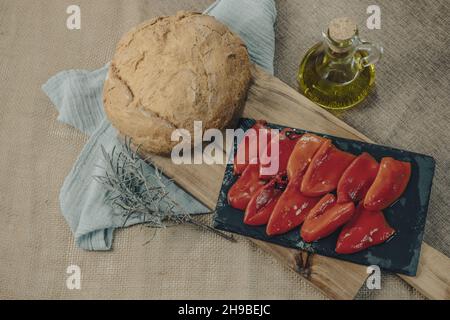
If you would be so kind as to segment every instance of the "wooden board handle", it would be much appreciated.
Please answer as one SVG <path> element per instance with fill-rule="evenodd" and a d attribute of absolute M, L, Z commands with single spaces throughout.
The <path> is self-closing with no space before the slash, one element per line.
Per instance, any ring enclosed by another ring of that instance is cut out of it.
<path fill-rule="evenodd" d="M 446 256 L 432 247 L 423 242 L 422 246 L 418 269 L 416 277 L 412 277 L 399 274 L 400 277 L 428 298 L 439 300 L 450 300 L 450 259 Z"/>

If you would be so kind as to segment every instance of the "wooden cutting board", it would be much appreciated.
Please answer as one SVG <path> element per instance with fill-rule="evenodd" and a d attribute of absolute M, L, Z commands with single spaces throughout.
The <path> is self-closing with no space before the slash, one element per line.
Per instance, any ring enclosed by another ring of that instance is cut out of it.
<path fill-rule="evenodd" d="M 319 132 L 346 138 L 371 142 L 371 140 L 353 128 L 318 106 L 278 79 L 257 68 L 253 73 L 254 81 L 250 89 L 244 111 L 243 116 L 256 119 L 263 119 L 273 123 Z M 367 267 L 327 257 L 316 255 L 310 255 L 299 250 L 286 248 L 257 240 L 249 239 L 258 246 L 304 277 L 328 297 L 334 299 L 353 299 L 369 275 L 365 272 Z M 174 165 L 169 158 L 150 155 L 146 155 L 167 175 L 172 178 L 182 187 L 210 208 L 215 208 L 225 169 L 225 165 Z M 399 276 L 427 297 L 434 299 L 450 299 L 450 259 L 423 242 L 417 277 Z"/>

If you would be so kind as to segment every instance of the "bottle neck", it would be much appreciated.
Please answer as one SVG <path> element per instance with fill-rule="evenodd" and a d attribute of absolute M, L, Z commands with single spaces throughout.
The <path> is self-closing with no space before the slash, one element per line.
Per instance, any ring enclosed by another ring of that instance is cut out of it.
<path fill-rule="evenodd" d="M 353 80 L 357 76 L 360 70 L 354 60 L 355 52 L 359 39 L 356 34 L 350 39 L 338 42 L 333 40 L 328 34 L 324 34 L 324 55 L 318 64 L 316 69 L 318 73 L 322 78 L 335 83 L 346 83 Z"/>
<path fill-rule="evenodd" d="M 352 53 L 356 50 L 355 49 L 361 42 L 358 35 L 358 31 L 356 30 L 354 35 L 350 38 L 345 40 L 341 40 L 335 41 L 330 35 L 328 30 L 326 33 L 324 31 L 323 34 L 324 41 L 327 47 L 327 50 L 334 54 L 338 55 L 342 54 L 343 55 L 347 54 Z"/>

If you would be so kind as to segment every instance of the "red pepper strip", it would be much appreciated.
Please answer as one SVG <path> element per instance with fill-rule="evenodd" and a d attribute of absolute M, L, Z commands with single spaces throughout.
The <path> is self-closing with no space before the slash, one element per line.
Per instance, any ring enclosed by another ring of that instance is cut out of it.
<path fill-rule="evenodd" d="M 343 203 L 351 201 L 357 202 L 363 199 L 376 177 L 379 167 L 378 162 L 368 153 L 364 152 L 355 159 L 344 172 L 338 183 L 337 190 L 338 203 Z"/>
<path fill-rule="evenodd" d="M 267 122 L 263 120 L 258 120 L 252 127 L 253 131 L 250 130 L 246 132 L 237 149 L 237 152 L 234 159 L 234 175 L 241 175 L 247 166 L 251 162 L 250 155 L 257 157 L 252 163 L 257 163 L 259 155 L 259 143 L 260 133 L 263 132 L 267 133 L 268 141 L 270 137 L 270 132 L 266 125 L 267 125 Z M 256 150 L 251 154 L 250 150 L 251 141 L 256 144 Z M 254 136 L 254 140 L 250 138 L 250 132 L 253 132 Z M 265 129 L 267 130 L 260 130 Z"/>
<path fill-rule="evenodd" d="M 383 214 L 381 211 L 370 211 L 364 208 L 361 203 L 357 208 L 354 216 L 343 228 L 338 238 L 335 251 L 341 254 L 349 254 L 354 253 L 384 242 L 390 238 L 396 231 L 387 223 Z"/>
<path fill-rule="evenodd" d="M 265 181 L 259 179 L 259 164 L 249 164 L 242 174 L 230 189 L 228 193 L 228 201 L 230 205 L 234 208 L 241 210 L 245 210 L 253 194 L 265 184 Z"/>
<path fill-rule="evenodd" d="M 314 156 L 306 172 L 301 185 L 301 192 L 308 196 L 314 197 L 323 195 L 336 189 L 339 180 L 345 170 L 355 158 L 355 156 L 349 153 L 340 150 L 333 146 L 330 140 L 326 140 L 321 146 Z"/>
<path fill-rule="evenodd" d="M 305 220 L 301 230 L 301 236 L 304 241 L 309 242 L 316 241 L 329 235 L 349 220 L 355 212 L 355 206 L 352 202 L 341 204 L 336 203 L 336 197 L 332 194 L 327 194 L 312 208 Z"/>
<path fill-rule="evenodd" d="M 244 223 L 250 225 L 263 225 L 267 223 L 272 213 L 275 206 L 283 191 L 286 186 L 286 180 L 282 176 L 278 176 L 273 179 L 267 184 L 256 192 L 252 197 L 245 210 Z"/>
<path fill-rule="evenodd" d="M 289 181 L 288 185 L 275 206 L 269 220 L 266 230 L 267 235 L 271 236 L 281 234 L 289 231 L 301 224 L 310 211 L 320 199 L 320 197 L 307 197 L 300 193 L 299 190 L 302 178 L 302 175 L 298 175 Z"/>
<path fill-rule="evenodd" d="M 288 179 L 291 180 L 295 177 L 304 173 L 304 172 L 310 163 L 314 155 L 317 151 L 321 145 L 326 139 L 309 133 L 305 133 L 296 143 L 287 163 L 287 171 Z"/>
<path fill-rule="evenodd" d="M 261 169 L 264 168 L 268 169 L 272 165 L 274 165 L 273 160 L 278 161 L 278 166 L 272 174 L 266 174 L 260 171 L 260 179 L 270 179 L 280 174 L 284 174 L 286 171 L 287 164 L 290 156 L 297 142 L 301 135 L 294 132 L 293 129 L 288 128 L 284 128 L 278 135 L 273 138 L 264 153 L 270 161 L 269 163 L 261 163 Z M 277 155 L 272 155 L 273 144 L 278 142 L 279 146 L 279 151 Z"/>
<path fill-rule="evenodd" d="M 379 170 L 374 182 L 369 189 L 364 199 L 364 207 L 369 210 L 375 211 L 385 209 L 397 200 L 405 190 L 410 178 L 411 172 L 411 164 L 408 162 L 404 162 L 396 160 L 390 157 L 386 157 L 381 159 Z"/>
<path fill-rule="evenodd" d="M 299 191 L 304 172 L 309 164 L 313 156 L 325 139 L 312 134 L 306 133 L 298 139 L 290 156 L 287 164 L 288 186 L 281 196 L 276 205 L 270 218 L 265 232 L 270 236 L 284 233 L 294 228 L 302 223 L 313 206 L 321 199 L 317 197 L 312 198 L 304 196 Z"/>

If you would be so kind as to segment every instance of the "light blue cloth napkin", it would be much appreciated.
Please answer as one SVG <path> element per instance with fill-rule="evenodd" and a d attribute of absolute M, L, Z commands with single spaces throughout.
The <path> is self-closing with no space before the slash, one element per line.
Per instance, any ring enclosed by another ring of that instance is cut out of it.
<path fill-rule="evenodd" d="M 128 219 L 124 225 L 124 217 L 114 213 L 113 209 L 104 202 L 107 191 L 93 177 L 97 175 L 102 175 L 103 159 L 101 145 L 109 152 L 114 146 L 120 147 L 117 137 L 117 132 L 111 125 L 104 114 L 102 100 L 102 91 L 109 64 L 95 71 L 75 70 L 62 71 L 48 80 L 42 87 L 59 112 L 58 120 L 75 127 L 91 137 L 88 141 L 65 180 L 60 193 L 60 202 L 61 210 L 73 233 L 78 246 L 87 250 L 108 250 L 112 247 L 113 232 L 115 228 L 132 225 L 143 222 L 142 218 L 134 217 Z M 204 13 L 214 16 L 241 36 L 247 46 L 252 60 L 273 75 L 273 61 L 275 45 L 274 25 L 276 17 L 276 9 L 273 0 L 219 0 L 209 7 Z M 176 201 L 188 212 L 195 213 L 205 212 L 209 210 L 179 187 L 167 181 L 169 190 Z M 146 166 L 149 171 L 153 170 L 151 166 Z"/>

